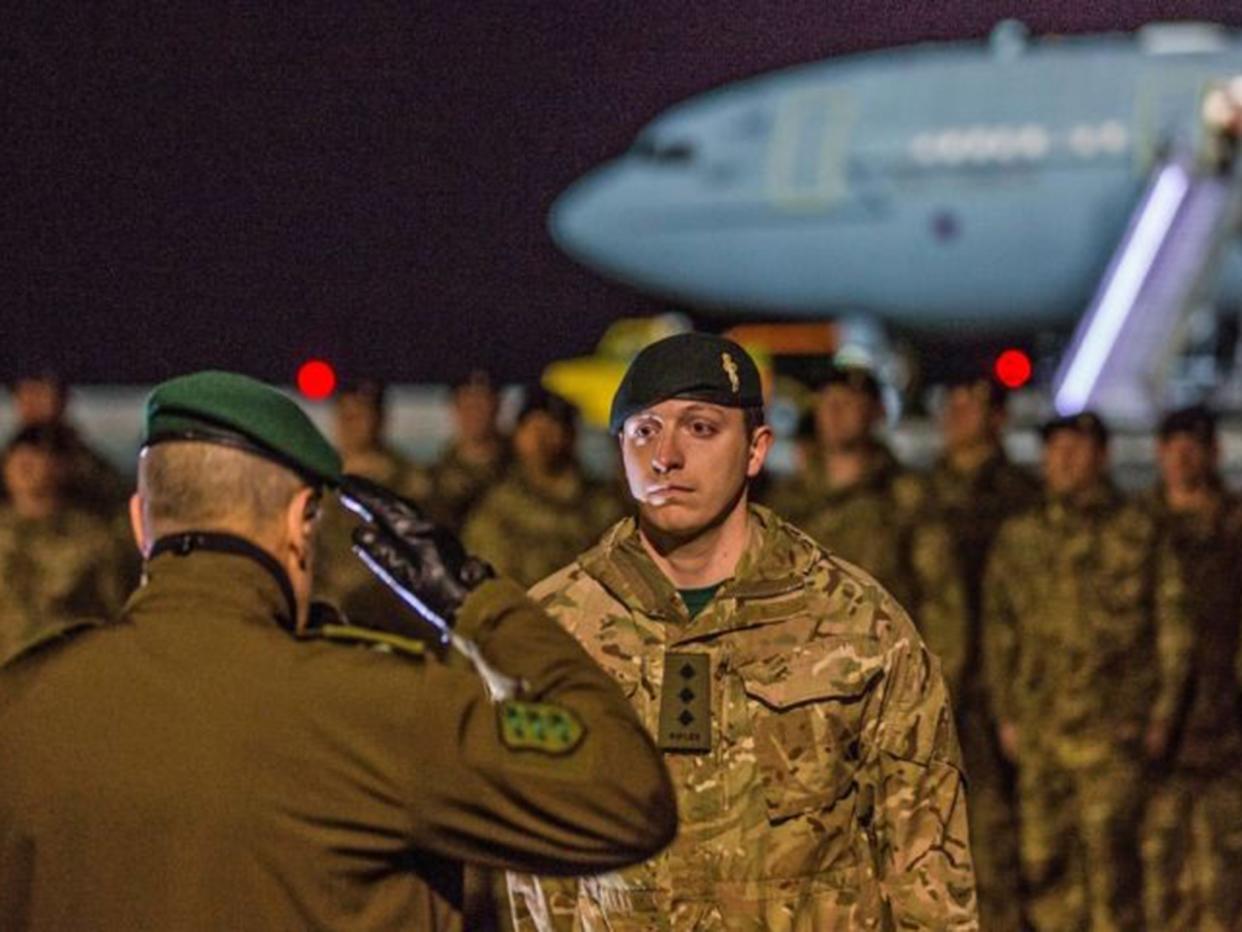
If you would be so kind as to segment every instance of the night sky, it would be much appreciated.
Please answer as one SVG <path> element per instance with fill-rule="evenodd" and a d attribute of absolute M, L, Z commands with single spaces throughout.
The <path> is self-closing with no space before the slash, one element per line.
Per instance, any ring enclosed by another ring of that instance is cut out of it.
<path fill-rule="evenodd" d="M 366 373 L 397 382 L 440 382 L 483 364 L 504 380 L 531 379 L 553 358 L 589 352 L 606 324 L 620 315 L 658 311 L 664 306 L 597 278 L 558 253 L 545 232 L 545 213 L 556 194 L 583 172 L 626 148 L 639 128 L 666 107 L 724 82 L 837 54 L 923 40 L 983 37 L 1000 18 L 1019 15 L 1036 34 L 1134 28 L 1154 18 L 1206 19 L 1242 25 L 1242 4 L 1220 2 L 897 3 L 772 0 L 618 4 L 581 0 L 538 4 L 443 2 L 332 5 L 315 14 L 293 4 L 187 4 L 153 8 L 33 3 L 25 16 L 6 11 L 0 77 L 7 155 L 0 264 L 0 375 L 48 365 L 82 382 L 148 382 L 194 368 L 225 366 L 287 383 L 300 359 L 327 356 L 348 376 Z"/>

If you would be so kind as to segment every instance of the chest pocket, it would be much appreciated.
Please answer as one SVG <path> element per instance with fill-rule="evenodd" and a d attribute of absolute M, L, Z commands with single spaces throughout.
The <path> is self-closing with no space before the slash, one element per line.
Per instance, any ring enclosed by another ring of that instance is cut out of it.
<path fill-rule="evenodd" d="M 861 668 L 848 672 L 820 668 L 821 658 L 812 658 L 805 662 L 792 664 L 777 680 L 746 678 L 743 685 L 748 696 L 757 702 L 753 723 L 755 756 L 770 822 L 778 822 L 808 811 L 827 808 L 850 793 L 860 760 L 861 725 L 872 679 Z"/>

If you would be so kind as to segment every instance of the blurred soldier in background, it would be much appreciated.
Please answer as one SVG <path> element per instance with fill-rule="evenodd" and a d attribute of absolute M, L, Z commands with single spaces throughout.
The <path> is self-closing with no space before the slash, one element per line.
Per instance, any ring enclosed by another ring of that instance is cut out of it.
<path fill-rule="evenodd" d="M 73 505 L 65 497 L 65 479 L 76 448 L 74 434 L 62 424 L 44 422 L 25 426 L 8 442 L 3 455 L 3 476 L 10 500 L 0 505 L 0 657 L 8 655 L 14 644 L 38 637 L 40 630 L 52 630 L 68 619 L 79 618 L 97 620 L 110 617 L 120 609 L 128 592 L 127 566 L 110 526 L 102 518 Z"/>
<path fill-rule="evenodd" d="M 363 380 L 342 388 L 336 399 L 334 425 L 336 446 L 349 473 L 365 477 L 414 502 L 424 503 L 430 489 L 430 482 L 425 472 L 390 447 L 386 441 L 385 387 L 376 380 Z M 351 534 L 360 522 L 335 500 L 329 500 L 324 508 L 318 545 L 317 597 L 341 605 L 362 589 L 374 594 L 392 610 L 396 610 L 393 601 L 351 552 Z"/>
<path fill-rule="evenodd" d="M 1217 470 L 1219 456 L 1214 415 L 1200 406 L 1175 411 L 1164 418 L 1158 431 L 1159 486 L 1144 498 L 1167 541 L 1181 561 L 1195 637 L 1193 672 L 1181 736 L 1168 761 L 1168 772 L 1155 788 L 1149 807 L 1143 842 L 1148 927 L 1152 929 L 1230 930 L 1242 927 L 1242 716 L 1237 666 L 1242 619 L 1242 501 L 1224 489 Z"/>
<path fill-rule="evenodd" d="M 535 386 L 529 389 L 513 433 L 515 461 L 505 479 L 490 490 L 471 513 L 462 534 L 467 547 L 494 565 L 498 571 L 529 586 L 569 563 L 625 512 L 623 502 L 613 487 L 590 480 L 584 474 L 575 456 L 576 411 L 568 402 Z"/>
<path fill-rule="evenodd" d="M 449 446 L 431 469 L 432 493 L 429 503 L 433 517 L 446 526 L 459 531 L 464 524 L 469 512 L 504 476 L 510 464 L 511 453 L 508 441 L 497 429 L 499 396 L 487 373 L 474 369 L 466 379 L 454 384 L 452 390 L 452 412 L 454 436 Z"/>
<path fill-rule="evenodd" d="M 1043 427 L 1045 498 L 1042 504 L 1004 523 L 985 572 L 983 633 L 988 694 L 995 708 L 1002 750 L 1017 764 L 1022 860 L 1028 891 L 1028 918 L 1037 930 L 1127 930 L 1143 928 L 1139 839 L 1147 767 L 1167 754 L 1189 673 L 1191 640 L 1185 612 L 1185 596 L 1175 555 L 1159 540 L 1155 523 L 1145 510 L 1125 502 L 1107 478 L 1107 431 L 1097 416 L 1086 413 L 1051 421 Z"/>
<path fill-rule="evenodd" d="M 68 445 L 64 458 L 63 497 L 73 506 L 110 519 L 122 516 L 131 490 L 131 484 L 101 455 L 87 444 L 80 434 L 66 419 L 68 388 L 59 377 L 47 370 L 20 376 L 12 382 L 11 391 L 17 431 L 29 426 L 50 424 L 60 426 L 64 440 Z"/>
<path fill-rule="evenodd" d="M 1006 419 L 1007 392 L 991 378 L 973 378 L 949 385 L 938 422 L 945 451 L 925 478 L 930 498 L 953 538 L 956 563 L 964 584 L 968 608 L 969 627 L 965 651 L 965 673 L 955 707 L 970 790 L 970 824 L 983 929 L 1006 932 L 1020 929 L 1020 900 L 1016 818 L 1012 769 L 1000 753 L 981 670 L 981 628 L 982 584 L 987 555 L 1002 522 L 1039 501 L 1038 481 L 1008 459 L 1000 440 Z"/>
<path fill-rule="evenodd" d="M 967 643 L 966 595 L 953 561 L 949 532 L 931 509 L 921 478 L 903 468 L 888 448 L 873 435 L 883 415 L 879 383 L 869 371 L 856 367 L 833 365 L 819 390 L 815 410 L 815 430 L 819 445 L 803 473 L 775 486 L 766 500 L 773 509 L 831 551 L 874 575 L 914 617 L 930 649 L 939 657 L 952 696 L 957 697 L 965 670 Z"/>

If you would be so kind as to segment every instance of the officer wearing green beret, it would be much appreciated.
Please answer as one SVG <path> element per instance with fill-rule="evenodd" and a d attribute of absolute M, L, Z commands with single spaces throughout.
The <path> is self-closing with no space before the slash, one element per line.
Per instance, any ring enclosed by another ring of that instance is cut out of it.
<path fill-rule="evenodd" d="M 542 611 L 409 505 L 363 479 L 341 475 L 338 455 L 295 404 L 277 390 L 237 374 L 208 372 L 171 380 L 152 392 L 131 517 L 146 562 L 144 582 L 116 619 L 99 625 L 70 623 L 17 646 L 0 660 L 0 922 L 3 929 L 460 929 L 465 864 L 571 873 L 603 871 L 646 858 L 666 844 L 675 829 L 674 798 L 656 750 L 615 686 Z M 355 539 L 360 554 L 414 611 L 379 630 L 357 627 L 311 606 L 314 542 L 319 497 L 339 483 L 341 498 L 368 520 Z"/>
<path fill-rule="evenodd" d="M 1149 771 L 1168 755 L 1187 683 L 1192 642 L 1186 614 L 1185 591 L 1176 558 L 1149 512 L 1122 496 L 1108 478 L 1108 428 L 1096 414 L 1088 412 L 1052 419 L 1042 427 L 1044 499 L 1003 524 L 988 560 L 983 589 L 983 635 L 985 678 L 998 725 L 1001 748 L 1016 766 L 1022 867 L 1027 891 L 1027 921 L 1036 930 L 1143 928 L 1139 831 Z"/>
<path fill-rule="evenodd" d="M 599 544 L 531 592 L 615 678 L 663 749 L 679 796 L 682 832 L 667 852 L 639 867 L 570 884 L 529 877 L 509 878 L 520 929 L 964 929 L 977 928 L 963 786 L 952 717 L 939 667 L 901 607 L 869 576 L 835 556 L 749 498 L 749 482 L 759 474 L 773 437 L 765 422 L 759 373 L 742 346 L 721 337 L 691 332 L 651 344 L 634 359 L 613 401 L 610 424 L 619 441 L 628 486 L 639 513 L 608 530 Z"/>
<path fill-rule="evenodd" d="M 1148 929 L 1234 929 L 1242 926 L 1242 887 L 1235 881 L 1242 873 L 1242 709 L 1239 663 L 1242 634 L 1242 499 L 1226 488 L 1219 474 L 1220 453 L 1215 415 L 1201 404 L 1169 412 L 1160 422 L 1157 435 L 1158 484 L 1140 499 L 1156 520 L 1161 535 L 1177 556 L 1186 585 L 1194 642 L 1191 682 L 1178 742 L 1171 752 L 1149 798 L 1143 831 L 1144 895 Z"/>

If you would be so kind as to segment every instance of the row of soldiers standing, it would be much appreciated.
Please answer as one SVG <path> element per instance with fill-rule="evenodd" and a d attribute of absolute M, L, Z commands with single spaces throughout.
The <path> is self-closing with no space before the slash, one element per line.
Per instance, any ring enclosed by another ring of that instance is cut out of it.
<path fill-rule="evenodd" d="M 1108 482 L 1108 431 L 1093 415 L 1057 420 L 1044 427 L 1043 485 L 1006 459 L 1002 446 L 1005 392 L 985 380 L 952 386 L 940 417 L 945 454 L 926 475 L 906 470 L 874 434 L 883 414 L 878 384 L 861 369 L 836 368 L 817 389 L 812 437 L 795 476 L 770 488 L 767 503 L 837 553 L 869 570 L 908 606 L 940 660 L 953 693 L 970 786 L 970 814 L 984 929 L 1140 928 L 1223 928 L 1235 928 L 1242 914 L 1235 878 L 1242 867 L 1242 781 L 1234 768 L 1242 751 L 1236 662 L 1242 595 L 1242 507 L 1218 480 L 1215 422 L 1201 409 L 1175 412 L 1159 432 L 1160 484 L 1146 495 L 1128 501 Z M 511 439 L 496 431 L 497 392 L 477 373 L 452 388 L 455 440 L 435 465 L 417 467 L 383 444 L 383 389 L 366 382 L 344 391 L 336 403 L 336 434 L 349 471 L 369 476 L 424 504 L 501 570 L 530 585 L 570 561 L 622 512 L 624 501 L 614 488 L 589 481 L 574 458 L 574 413 L 563 401 L 539 392 L 528 394 Z M 64 387 L 38 380 L 14 391 L 22 423 L 3 453 L 8 500 L 0 509 L 0 554 L 6 577 L 0 609 L 13 618 L 63 610 L 113 615 L 133 579 L 132 547 L 120 545 L 124 485 L 64 422 Z M 323 590 L 355 613 L 385 615 L 366 600 L 385 597 L 347 552 L 351 518 L 339 511 L 324 517 Z"/>
<path fill-rule="evenodd" d="M 1128 500 L 1108 479 L 1108 429 L 1092 414 L 1056 419 L 1043 426 L 1043 486 L 1006 458 L 1001 442 L 1006 393 L 985 379 L 951 387 L 940 417 L 945 452 L 926 475 L 905 470 L 873 433 L 882 413 L 879 386 L 864 370 L 838 368 L 818 390 L 813 443 L 801 474 L 771 492 L 769 504 L 835 552 L 873 572 L 908 608 L 941 661 L 953 695 L 970 788 L 969 811 L 983 929 L 1235 929 L 1242 923 L 1242 801 L 1239 644 L 1242 610 L 1242 504 L 1220 483 L 1215 419 L 1201 407 L 1167 415 L 1158 429 L 1159 482 L 1147 493 Z"/>

